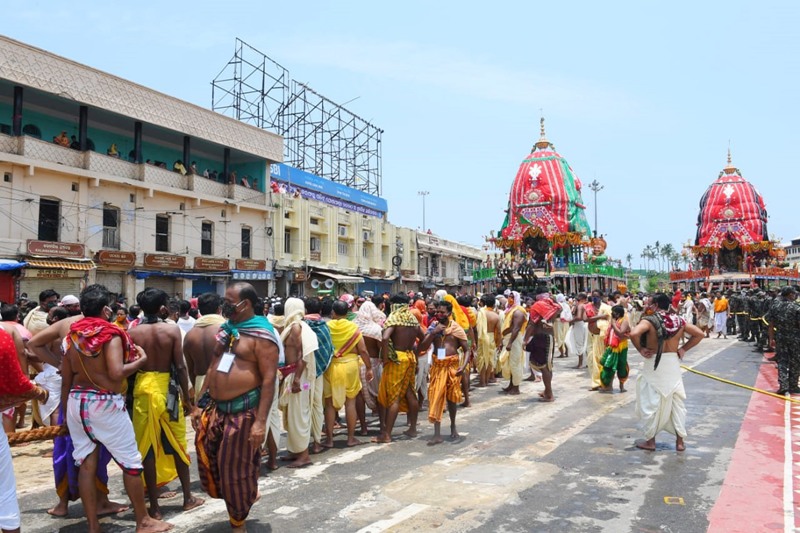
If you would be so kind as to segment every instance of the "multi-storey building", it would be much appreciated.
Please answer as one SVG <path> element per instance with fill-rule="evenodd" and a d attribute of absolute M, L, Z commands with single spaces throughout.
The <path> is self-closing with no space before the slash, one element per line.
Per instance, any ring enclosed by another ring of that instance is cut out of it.
<path fill-rule="evenodd" d="M 55 288 L 60 294 L 77 293 L 85 284 L 99 282 L 130 299 L 150 285 L 186 299 L 207 291 L 221 291 L 229 279 L 250 281 L 261 294 L 334 294 L 369 291 L 380 292 L 420 288 L 425 278 L 417 269 L 419 245 L 432 246 L 429 236 L 389 224 L 385 200 L 282 165 L 283 141 L 282 137 L 8 38 L 0 38 L 0 212 L 6 221 L 0 228 L 0 301 L 11 301 L 23 293 L 34 299 L 44 288 Z M 456 245 L 445 251 L 464 259 L 451 259 L 450 273 L 429 278 L 430 286 L 450 282 L 451 287 L 464 283 L 479 256 L 478 249 L 466 253 Z"/>

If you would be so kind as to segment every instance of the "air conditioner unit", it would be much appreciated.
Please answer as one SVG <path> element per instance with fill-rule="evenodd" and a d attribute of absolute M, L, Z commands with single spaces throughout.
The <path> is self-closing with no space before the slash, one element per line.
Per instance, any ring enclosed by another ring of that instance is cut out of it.
<path fill-rule="evenodd" d="M 341 236 L 346 237 L 347 235 L 347 226 L 341 225 L 339 225 L 338 228 L 338 235 Z"/>
<path fill-rule="evenodd" d="M 363 241 L 368 242 L 372 241 L 373 237 L 373 235 L 372 231 L 367 230 L 363 230 L 362 235 Z"/>

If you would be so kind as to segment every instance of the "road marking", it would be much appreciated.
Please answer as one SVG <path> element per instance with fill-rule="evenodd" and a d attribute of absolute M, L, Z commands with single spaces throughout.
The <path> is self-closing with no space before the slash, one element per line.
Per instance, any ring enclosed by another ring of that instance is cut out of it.
<path fill-rule="evenodd" d="M 288 515 L 293 513 L 299 509 L 297 507 L 287 506 L 282 506 L 272 511 L 276 514 L 283 515 Z"/>
<path fill-rule="evenodd" d="M 793 473 L 792 446 L 791 402 L 785 402 L 784 411 L 785 436 L 784 453 L 785 454 L 784 467 L 783 501 L 784 523 L 784 532 L 789 533 L 795 531 L 794 501 L 793 492 L 793 481 L 792 477 Z"/>
<path fill-rule="evenodd" d="M 414 503 L 394 513 L 390 518 L 378 521 L 357 531 L 357 533 L 380 533 L 406 520 L 428 508 L 430 505 Z"/>
<path fill-rule="evenodd" d="M 681 497 L 673 497 L 665 496 L 664 499 L 664 503 L 668 505 L 685 505 L 684 499 Z"/>
<path fill-rule="evenodd" d="M 363 481 L 368 479 L 372 477 L 369 475 L 361 474 L 356 476 L 353 478 L 359 481 Z"/>

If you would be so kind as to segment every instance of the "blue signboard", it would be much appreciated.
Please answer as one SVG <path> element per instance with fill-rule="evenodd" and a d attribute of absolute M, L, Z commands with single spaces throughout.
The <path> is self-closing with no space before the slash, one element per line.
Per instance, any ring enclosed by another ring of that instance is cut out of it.
<path fill-rule="evenodd" d="M 320 201 L 332 205 L 368 215 L 379 217 L 389 209 L 385 199 L 346 186 L 295 168 L 280 163 L 270 164 L 270 175 L 272 179 L 289 185 L 298 189 L 303 197 Z"/>

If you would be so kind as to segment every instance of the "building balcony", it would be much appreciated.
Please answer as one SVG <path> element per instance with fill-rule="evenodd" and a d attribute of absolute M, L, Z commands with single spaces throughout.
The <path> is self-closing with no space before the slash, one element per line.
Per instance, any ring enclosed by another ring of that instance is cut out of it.
<path fill-rule="evenodd" d="M 267 197 L 266 193 L 239 185 L 222 183 L 197 175 L 185 175 L 150 164 L 137 164 L 118 158 L 91 151 L 82 152 L 28 136 L 17 137 L 0 134 L 0 152 L 24 157 L 32 160 L 56 164 L 77 169 L 87 170 L 100 175 L 104 178 L 120 178 L 138 181 L 148 184 L 185 191 L 192 191 L 205 195 L 263 206 L 267 204 Z M 286 208 L 294 209 L 294 200 L 286 198 L 282 200 Z"/>

